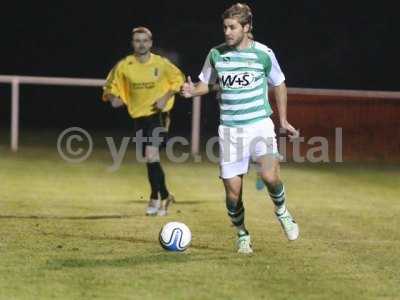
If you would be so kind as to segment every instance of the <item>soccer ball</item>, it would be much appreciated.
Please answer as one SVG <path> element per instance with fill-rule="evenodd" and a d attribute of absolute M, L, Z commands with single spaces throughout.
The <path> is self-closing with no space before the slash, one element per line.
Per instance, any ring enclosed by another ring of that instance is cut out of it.
<path fill-rule="evenodd" d="M 187 225 L 183 223 L 179 222 L 169 222 L 163 226 L 160 232 L 159 236 L 159 240 L 161 245 L 165 250 L 172 251 L 182 251 L 186 250 L 189 246 L 191 242 L 191 232 Z"/>

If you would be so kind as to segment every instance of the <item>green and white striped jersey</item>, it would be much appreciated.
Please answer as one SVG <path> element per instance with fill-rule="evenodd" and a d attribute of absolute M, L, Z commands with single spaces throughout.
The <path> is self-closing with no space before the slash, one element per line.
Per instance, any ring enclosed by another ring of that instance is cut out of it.
<path fill-rule="evenodd" d="M 245 49 L 239 50 L 229 47 L 225 44 L 220 45 L 211 49 L 207 57 L 200 75 L 198 79 L 207 84 L 214 84 L 218 80 L 221 88 L 220 109 L 220 124 L 228 126 L 237 127 L 253 123 L 270 116 L 272 114 L 272 110 L 268 100 L 268 84 L 277 86 L 284 82 L 285 78 L 272 50 L 266 46 L 258 42 L 253 41 L 249 47 Z"/>

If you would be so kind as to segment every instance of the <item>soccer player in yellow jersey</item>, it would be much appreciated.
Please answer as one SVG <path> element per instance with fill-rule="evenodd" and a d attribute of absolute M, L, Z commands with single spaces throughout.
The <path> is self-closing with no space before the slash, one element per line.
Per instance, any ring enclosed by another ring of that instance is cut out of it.
<path fill-rule="evenodd" d="M 152 34 L 150 30 L 144 27 L 137 27 L 132 30 L 132 44 L 134 53 L 124 58 L 115 65 L 108 75 L 106 82 L 103 88 L 103 100 L 111 102 L 113 108 L 125 105 L 134 122 L 136 131 L 142 130 L 143 137 L 152 137 L 155 129 L 159 132 L 161 127 L 165 129 L 164 133 L 168 130 L 169 122 L 169 113 L 174 104 L 174 95 L 179 92 L 180 88 L 184 81 L 184 76 L 180 70 L 168 60 L 151 52 L 152 42 Z M 146 163 L 151 191 L 149 203 L 146 211 L 147 215 L 157 215 L 162 216 L 166 215 L 168 206 L 174 199 L 167 189 L 164 172 L 160 163 L 159 152 L 160 145 L 146 142 L 143 151 Z M 165 142 L 165 134 L 162 138 Z"/>

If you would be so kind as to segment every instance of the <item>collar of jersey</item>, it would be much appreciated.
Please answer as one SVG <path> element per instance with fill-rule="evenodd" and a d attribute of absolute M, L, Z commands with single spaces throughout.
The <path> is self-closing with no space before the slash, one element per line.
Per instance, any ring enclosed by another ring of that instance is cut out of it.
<path fill-rule="evenodd" d="M 141 65 L 145 65 L 149 64 L 153 61 L 154 55 L 153 53 L 150 53 L 150 57 L 148 61 L 144 63 L 140 62 L 133 53 L 132 56 L 132 58 L 131 58 L 134 63 Z"/>
<path fill-rule="evenodd" d="M 244 52 L 249 50 L 253 48 L 254 48 L 255 42 L 254 40 L 251 40 L 250 45 L 247 47 L 243 49 L 231 48 L 231 50 L 239 52 Z"/>

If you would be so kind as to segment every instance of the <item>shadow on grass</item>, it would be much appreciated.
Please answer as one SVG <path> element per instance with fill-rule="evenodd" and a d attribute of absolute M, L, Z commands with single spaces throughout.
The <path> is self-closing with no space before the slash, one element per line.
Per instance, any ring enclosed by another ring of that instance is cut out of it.
<path fill-rule="evenodd" d="M 184 201 L 176 200 L 176 202 L 174 202 L 174 205 L 196 205 L 204 203 L 206 201 L 188 201 L 182 200 Z M 124 204 L 141 204 L 146 205 L 148 202 L 148 200 L 144 199 L 142 200 L 130 200 L 122 202 Z"/>
<path fill-rule="evenodd" d="M 89 220 L 108 219 L 118 219 L 135 217 L 138 215 L 100 215 L 78 216 L 68 216 L 46 215 L 0 215 L 0 219 L 34 219 L 32 220 L 39 219 L 50 219 L 71 220 Z"/>
<path fill-rule="evenodd" d="M 190 246 L 190 249 L 184 252 L 168 252 L 161 249 L 153 253 L 143 254 L 128 257 L 113 259 L 58 259 L 48 260 L 47 263 L 46 268 L 53 270 L 58 270 L 64 268 L 86 268 L 109 267 L 131 267 L 145 265 L 159 265 L 175 263 L 183 263 L 205 261 L 219 261 L 241 259 L 243 257 L 236 257 L 234 253 L 228 249 L 218 248 L 195 244 Z M 66 234 L 61 235 L 51 234 L 44 234 L 47 235 L 51 235 L 63 238 L 79 238 L 93 240 L 110 240 L 123 241 L 133 243 L 142 243 L 155 245 L 158 243 L 153 240 L 147 240 L 138 238 L 122 237 L 81 236 Z M 191 249 L 200 250 L 218 251 L 218 253 L 195 253 L 191 252 Z"/>
<path fill-rule="evenodd" d="M 140 255 L 134 256 L 115 259 L 63 259 L 49 260 L 47 263 L 47 268 L 51 269 L 72 268 L 84 268 L 107 267 L 120 267 L 135 266 L 156 264 L 157 265 L 161 264 L 182 263 L 193 261 L 204 260 L 208 258 L 204 257 L 202 258 L 191 255 L 187 253 L 170 253 L 167 252 L 163 253 L 156 253 L 149 255 Z"/>
<path fill-rule="evenodd" d="M 75 238 L 89 240 L 118 241 L 127 242 L 136 244 L 139 243 L 153 245 L 158 244 L 158 241 L 151 239 L 152 240 L 134 237 L 128 237 L 108 236 L 104 236 L 84 235 L 62 234 L 50 233 L 39 231 L 42 235 L 47 236 L 52 236 L 65 239 L 70 238 Z M 218 251 L 223 252 L 227 252 L 227 248 L 222 248 L 214 247 L 206 245 L 201 245 L 194 243 L 190 247 L 191 249 L 202 250 Z"/>

